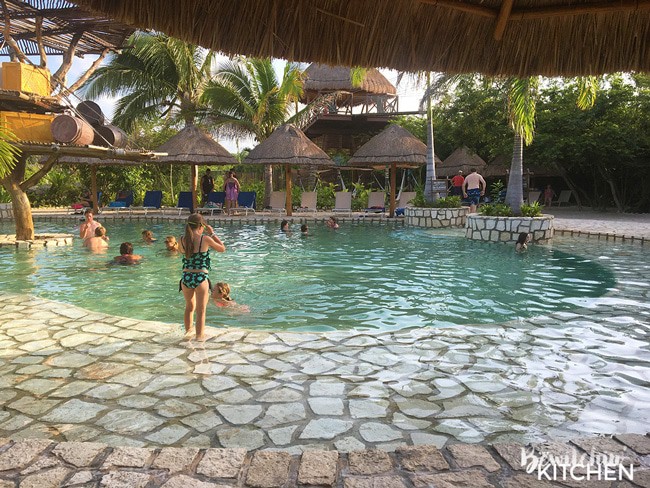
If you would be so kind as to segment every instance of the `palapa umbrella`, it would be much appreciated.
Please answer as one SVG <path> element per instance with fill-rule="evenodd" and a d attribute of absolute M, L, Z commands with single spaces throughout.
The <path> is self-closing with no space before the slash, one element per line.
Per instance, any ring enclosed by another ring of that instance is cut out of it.
<path fill-rule="evenodd" d="M 224 165 L 235 166 L 239 163 L 228 151 L 208 134 L 192 124 L 188 124 L 180 131 L 155 150 L 168 154 L 160 158 L 156 161 L 164 164 L 191 164 L 190 188 L 192 192 L 193 209 L 197 207 L 197 200 L 196 189 L 198 177 L 197 165 Z"/>
<path fill-rule="evenodd" d="M 436 166 L 438 176 L 449 177 L 455 176 L 460 170 L 467 174 L 469 173 L 471 168 L 475 168 L 480 174 L 486 168 L 487 164 L 482 158 L 476 154 L 470 152 L 468 148 L 464 146 L 458 148 L 439 165 Z"/>
<path fill-rule="evenodd" d="M 396 172 L 397 168 L 414 168 L 426 164 L 427 146 L 405 129 L 396 125 L 391 125 L 371 139 L 359 149 L 349 161 L 350 165 L 359 165 L 370 166 L 376 169 L 381 169 L 387 165 L 391 166 L 391 182 L 389 216 L 394 218 L 395 210 L 395 200 Z"/>
<path fill-rule="evenodd" d="M 330 167 L 336 166 L 325 152 L 308 139 L 302 131 L 291 124 L 285 124 L 276 129 L 269 137 L 253 149 L 244 160 L 243 164 L 283 164 L 285 168 L 286 192 L 286 216 L 292 216 L 291 183 L 291 165 Z"/>

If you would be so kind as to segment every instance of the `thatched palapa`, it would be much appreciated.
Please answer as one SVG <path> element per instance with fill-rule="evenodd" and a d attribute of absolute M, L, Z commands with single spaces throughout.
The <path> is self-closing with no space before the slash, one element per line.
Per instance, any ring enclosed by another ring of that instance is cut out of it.
<path fill-rule="evenodd" d="M 318 0 L 197 0 L 179 3 L 166 0 L 76 0 L 81 4 L 121 21 L 146 29 L 152 29 L 232 55 L 241 54 L 262 57 L 269 56 L 295 61 L 352 66 L 385 67 L 406 71 L 434 71 L 524 76 L 537 75 L 561 76 L 590 75 L 621 71 L 650 71 L 650 0 L 481 0 L 360 0 L 341 2 Z"/>
<path fill-rule="evenodd" d="M 380 169 L 386 166 L 391 166 L 390 210 L 389 215 L 393 218 L 395 211 L 395 200 L 396 172 L 397 168 L 415 168 L 426 164 L 427 154 L 427 146 L 405 129 L 396 125 L 391 125 L 375 136 L 360 148 L 349 161 L 350 165 L 362 165 Z"/>
<path fill-rule="evenodd" d="M 332 167 L 336 165 L 325 152 L 307 138 L 301 130 L 290 124 L 285 124 L 276 129 L 268 138 L 253 149 L 244 160 L 242 164 L 283 164 L 285 168 L 286 194 L 286 212 L 288 216 L 292 216 L 291 191 L 291 165 L 326 167 Z"/>
<path fill-rule="evenodd" d="M 471 153 L 468 148 L 463 146 L 458 148 L 440 164 L 436 166 L 436 170 L 437 176 L 448 177 L 453 177 L 461 170 L 465 175 L 470 173 L 471 168 L 476 168 L 478 172 L 482 174 L 487 165 L 487 163 L 475 153 Z"/>
<path fill-rule="evenodd" d="M 331 66 L 313 63 L 305 71 L 304 93 L 301 99 L 302 103 L 309 103 L 322 94 L 339 91 L 352 93 L 354 97 L 354 103 L 362 103 L 368 97 L 379 95 L 396 95 L 396 89 L 376 68 L 366 70 L 361 86 L 356 87 L 352 85 L 350 68 L 342 66 Z"/>

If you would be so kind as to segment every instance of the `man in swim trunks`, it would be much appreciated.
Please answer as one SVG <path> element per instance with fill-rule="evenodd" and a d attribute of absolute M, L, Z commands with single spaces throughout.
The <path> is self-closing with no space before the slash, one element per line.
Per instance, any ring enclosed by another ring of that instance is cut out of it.
<path fill-rule="evenodd" d="M 483 177 L 479 174 L 475 168 L 472 168 L 470 174 L 465 179 L 463 186 L 463 197 L 469 199 L 470 203 L 470 213 L 475 213 L 481 197 L 485 194 L 486 187 L 486 183 Z"/>

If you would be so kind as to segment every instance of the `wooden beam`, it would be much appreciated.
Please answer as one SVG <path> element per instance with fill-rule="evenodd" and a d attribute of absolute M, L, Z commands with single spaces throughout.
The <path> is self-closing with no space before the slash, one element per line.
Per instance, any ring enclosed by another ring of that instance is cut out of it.
<path fill-rule="evenodd" d="M 502 39 L 510 14 L 513 6 L 514 0 L 503 0 L 501 6 L 497 20 L 497 24 L 493 36 L 496 41 L 500 41 Z"/>
<path fill-rule="evenodd" d="M 588 14 L 595 14 L 646 10 L 650 9 L 650 0 L 617 0 L 615 1 L 603 2 L 595 4 L 571 5 L 563 6 L 543 7 L 534 9 L 513 9 L 510 18 L 512 20 L 527 20 Z"/>
<path fill-rule="evenodd" d="M 43 43 L 42 31 L 43 17 L 38 16 L 36 20 L 35 30 L 40 58 L 40 67 L 44 69 L 47 65 L 47 55 Z"/>

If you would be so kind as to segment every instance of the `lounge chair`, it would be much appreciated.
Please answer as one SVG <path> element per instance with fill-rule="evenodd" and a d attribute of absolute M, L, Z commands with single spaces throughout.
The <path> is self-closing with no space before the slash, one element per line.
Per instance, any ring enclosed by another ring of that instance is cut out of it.
<path fill-rule="evenodd" d="M 386 209 L 385 208 L 385 192 L 370 192 L 368 200 L 368 205 L 364 212 L 369 213 L 384 213 Z"/>
<path fill-rule="evenodd" d="M 119 211 L 128 209 L 133 203 L 134 196 L 132 191 L 120 191 L 115 200 L 111 202 L 106 206 L 102 208 L 102 211 L 111 210 Z"/>
<path fill-rule="evenodd" d="M 572 195 L 572 191 L 570 190 L 562 190 L 557 198 L 558 199 L 551 203 L 554 204 L 558 206 L 565 204 L 569 205 L 570 199 Z"/>
<path fill-rule="evenodd" d="M 162 207 L 163 216 L 167 210 L 178 211 L 179 217 L 183 211 L 186 210 L 192 213 L 193 205 L 192 192 L 179 192 L 177 206 L 175 207 Z"/>
<path fill-rule="evenodd" d="M 340 213 L 347 213 L 350 217 L 352 210 L 351 211 L 352 198 L 352 194 L 349 192 L 345 192 L 341 191 L 335 193 L 335 205 L 331 212 Z"/>
<path fill-rule="evenodd" d="M 144 210 L 144 214 L 146 217 L 148 210 L 160 210 L 162 205 L 162 199 L 163 195 L 161 190 L 146 190 L 142 206 L 132 206 L 128 208 L 131 215 L 134 210 Z"/>
<path fill-rule="evenodd" d="M 528 194 L 528 204 L 531 204 L 538 201 L 540 197 L 542 192 L 540 191 L 529 191 Z"/>
<path fill-rule="evenodd" d="M 313 191 L 311 192 L 303 192 L 301 195 L 301 202 L 300 207 L 296 209 L 296 212 L 311 212 L 315 215 L 317 211 L 317 192 Z"/>
<path fill-rule="evenodd" d="M 206 204 L 212 205 L 198 208 L 195 210 L 199 213 L 209 213 L 212 217 L 216 211 L 216 213 L 222 213 L 225 202 L 225 192 L 209 192 Z"/>
<path fill-rule="evenodd" d="M 395 216 L 403 216 L 405 212 L 405 207 L 412 207 L 410 202 L 416 197 L 417 193 L 415 192 L 402 192 L 399 198 L 396 203 L 396 209 Z"/>
<path fill-rule="evenodd" d="M 243 212 L 245 216 L 250 212 L 255 214 L 256 200 L 256 192 L 253 191 L 249 192 L 240 192 L 238 195 L 238 207 L 234 208 L 231 208 L 231 215 L 241 214 Z"/>
<path fill-rule="evenodd" d="M 267 211 L 283 213 L 286 212 L 286 191 L 272 191 L 270 198 L 270 203 L 269 208 L 264 209 Z"/>

